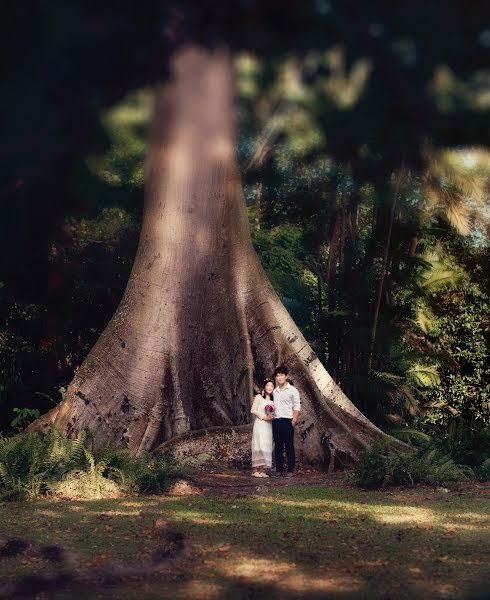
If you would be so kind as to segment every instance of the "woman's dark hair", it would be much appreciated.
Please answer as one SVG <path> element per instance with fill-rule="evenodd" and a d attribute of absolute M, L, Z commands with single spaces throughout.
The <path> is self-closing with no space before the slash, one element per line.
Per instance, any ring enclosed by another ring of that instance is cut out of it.
<path fill-rule="evenodd" d="M 273 380 L 271 379 L 265 379 L 263 383 L 263 388 L 261 394 L 263 398 L 266 398 L 266 394 L 265 389 L 266 384 L 270 382 L 271 384 L 272 382 L 273 386 L 275 385 Z M 270 397 L 271 401 L 273 401 L 273 392 L 271 392 Z"/>
<path fill-rule="evenodd" d="M 288 368 L 284 365 L 279 365 L 274 371 L 274 377 L 276 377 L 276 375 L 280 373 L 286 375 L 287 377 L 289 370 L 288 372 Z"/>

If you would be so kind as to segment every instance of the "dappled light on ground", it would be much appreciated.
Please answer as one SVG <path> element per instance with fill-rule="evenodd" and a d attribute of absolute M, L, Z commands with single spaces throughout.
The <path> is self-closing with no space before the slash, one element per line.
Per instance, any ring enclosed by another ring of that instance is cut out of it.
<path fill-rule="evenodd" d="M 94 501 L 43 501 L 0 505 L 0 521 L 9 523 L 9 529 L 1 528 L 2 540 L 9 536 L 28 539 L 35 550 L 37 544 L 48 544 L 66 548 L 76 556 L 81 572 L 90 574 L 94 568 L 149 566 L 162 544 L 162 533 L 168 529 L 180 532 L 189 548 L 189 554 L 163 563 L 151 578 L 141 577 L 141 585 L 130 580 L 95 589 L 83 597 L 101 599 L 156 598 L 255 598 L 317 598 L 326 597 L 349 599 L 378 598 L 380 589 L 387 596 L 403 599 L 436 598 L 467 598 L 470 591 L 479 590 L 488 578 L 489 502 L 483 487 L 478 493 L 442 493 L 432 488 L 370 492 L 343 487 L 289 487 L 221 495 L 210 493 L 189 497 L 152 496 Z M 50 572 L 55 566 L 37 551 L 32 551 L 0 561 L 0 579 L 10 578 L 25 574 Z M 61 589 L 54 597 L 58 600 L 74 596 Z"/>
<path fill-rule="evenodd" d="M 318 568 L 316 575 L 309 574 L 303 569 L 294 563 L 278 561 L 272 557 L 268 559 L 257 559 L 254 555 L 237 555 L 235 560 L 224 561 L 219 567 L 220 571 L 229 578 L 233 577 L 252 584 L 256 583 L 258 578 L 261 583 L 272 585 L 285 592 L 305 593 L 320 592 L 352 592 L 359 591 L 363 586 L 362 578 L 339 576 L 324 575 L 324 569 Z"/>

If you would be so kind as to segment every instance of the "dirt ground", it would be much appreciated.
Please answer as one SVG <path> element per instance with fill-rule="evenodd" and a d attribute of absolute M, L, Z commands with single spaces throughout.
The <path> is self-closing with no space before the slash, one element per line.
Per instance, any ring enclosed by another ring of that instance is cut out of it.
<path fill-rule="evenodd" d="M 292 478 L 253 478 L 249 469 L 242 467 L 225 466 L 216 462 L 209 462 L 199 468 L 195 474 L 189 479 L 189 483 L 196 486 L 194 493 L 213 494 L 233 494 L 257 492 L 262 493 L 275 489 L 305 487 L 330 487 L 351 489 L 355 487 L 348 481 L 348 475 L 344 472 L 336 472 L 328 474 L 320 469 L 312 466 L 298 465 Z M 388 497 L 396 497 L 398 491 L 404 498 L 423 499 L 429 489 L 442 491 L 450 497 L 475 494 L 483 498 L 490 498 L 490 484 L 476 481 L 469 481 L 448 487 L 438 486 L 416 485 L 412 487 L 402 486 L 390 486 L 383 488 L 383 493 Z M 190 486 L 187 491 L 182 490 L 183 495 L 192 493 Z"/>

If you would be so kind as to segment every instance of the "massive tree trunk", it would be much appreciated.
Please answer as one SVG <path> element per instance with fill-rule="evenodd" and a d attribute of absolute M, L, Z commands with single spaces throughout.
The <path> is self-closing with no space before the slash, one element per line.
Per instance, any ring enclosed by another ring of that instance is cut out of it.
<path fill-rule="evenodd" d="M 376 438 L 384 435 L 357 410 L 328 375 L 276 295 L 254 252 L 235 154 L 232 61 L 227 49 L 209 50 L 193 45 L 176 52 L 170 64 L 170 79 L 157 88 L 146 166 L 147 182 L 144 218 L 138 251 L 125 294 L 111 321 L 76 374 L 62 403 L 32 425 L 35 429 L 53 422 L 69 435 L 83 429 L 93 429 L 97 446 L 109 440 L 138 452 L 151 450 L 170 438 L 207 427 L 245 424 L 250 421 L 250 408 L 254 392 L 278 363 L 286 363 L 303 400 L 297 439 L 307 460 L 328 460 L 334 450 L 352 461 Z"/>

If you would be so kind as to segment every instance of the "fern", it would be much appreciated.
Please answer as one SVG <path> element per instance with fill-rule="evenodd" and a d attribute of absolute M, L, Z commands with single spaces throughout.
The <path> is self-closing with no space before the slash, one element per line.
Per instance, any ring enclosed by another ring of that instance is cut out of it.
<path fill-rule="evenodd" d="M 490 458 L 487 458 L 478 468 L 476 471 L 476 475 L 480 481 L 486 482 L 490 481 Z"/>
<path fill-rule="evenodd" d="M 51 492 L 57 495 L 66 496 L 72 498 L 99 499 L 109 496 L 116 496 L 121 495 L 122 489 L 115 481 L 106 477 L 107 469 L 106 463 L 103 461 L 96 462 L 92 453 L 83 447 L 84 458 L 89 466 L 84 470 L 76 468 L 72 470 L 63 476 L 60 481 L 51 483 L 49 486 Z"/>
<path fill-rule="evenodd" d="M 0 437 L 0 498 L 5 499 L 26 499 L 38 497 L 48 493 L 80 498 L 99 498 L 124 493 L 158 493 L 164 490 L 173 479 L 187 475 L 196 465 L 196 461 L 178 461 L 171 454 L 133 456 L 128 449 L 118 449 L 109 444 L 96 453 L 87 447 L 92 444 L 90 436 L 82 432 L 75 438 L 67 438 L 52 425 L 46 432 L 24 433 L 9 437 Z"/>
<path fill-rule="evenodd" d="M 418 440 L 423 444 L 416 454 L 402 453 L 389 451 L 386 445 L 374 444 L 371 449 L 364 452 L 354 474 L 354 480 L 358 485 L 369 486 L 383 486 L 391 484 L 412 485 L 419 483 L 447 485 L 474 477 L 474 472 L 470 467 L 458 464 L 448 455 L 441 452 L 417 432 L 411 431 L 411 437 L 418 433 Z"/>
<path fill-rule="evenodd" d="M 416 429 L 407 427 L 390 432 L 393 436 L 407 443 L 414 443 L 418 445 L 430 443 L 431 437 L 427 434 L 423 432 Z"/>
<path fill-rule="evenodd" d="M 459 463 L 478 468 L 490 457 L 490 426 L 486 426 L 458 416 L 449 423 L 446 434 L 434 437 L 434 443 L 441 451 L 450 455 L 453 459 Z"/>

